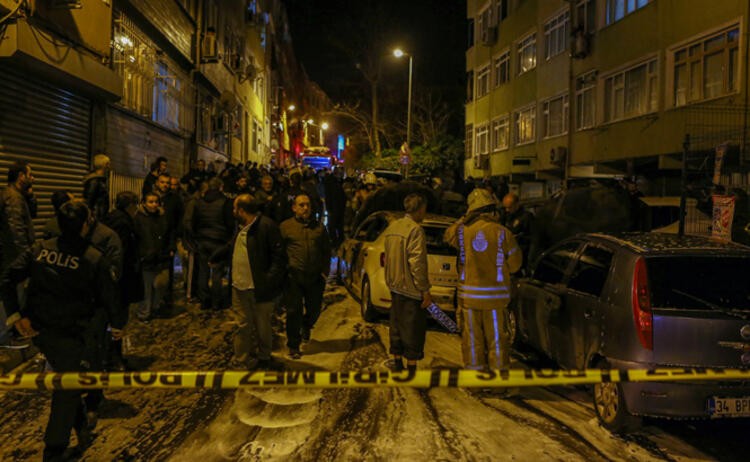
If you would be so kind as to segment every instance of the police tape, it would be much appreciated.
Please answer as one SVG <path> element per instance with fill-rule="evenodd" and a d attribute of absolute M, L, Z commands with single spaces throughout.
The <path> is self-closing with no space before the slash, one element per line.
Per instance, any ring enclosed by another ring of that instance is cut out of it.
<path fill-rule="evenodd" d="M 0 390 L 70 390 L 152 388 L 207 389 L 267 388 L 275 387 L 288 388 L 355 388 L 400 387 L 429 388 L 440 387 L 481 388 L 579 385 L 602 383 L 649 382 L 683 382 L 708 381 L 750 380 L 750 369 L 665 368 L 661 369 L 639 369 L 619 370 L 615 369 L 559 370 L 546 369 L 530 370 L 519 369 L 495 370 L 484 372 L 462 369 L 444 369 L 395 372 L 385 371 L 338 372 L 304 371 L 247 371 L 101 372 L 36 373 L 21 373 L 0 375 Z"/>

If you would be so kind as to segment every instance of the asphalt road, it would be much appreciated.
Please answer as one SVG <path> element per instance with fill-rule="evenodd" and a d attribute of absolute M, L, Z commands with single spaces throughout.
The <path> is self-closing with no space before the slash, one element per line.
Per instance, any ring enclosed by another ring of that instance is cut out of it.
<path fill-rule="evenodd" d="M 267 390 L 207 391 L 124 390 L 107 392 L 95 439 L 82 461 L 198 461 L 311 460 L 644 460 L 675 461 L 746 460 L 749 421 L 693 422 L 647 420 L 642 431 L 626 437 L 613 436 L 598 425 L 585 387 L 524 388 L 519 396 L 504 400 L 487 391 L 441 388 L 427 390 L 407 389 Z M 133 363 L 148 370 L 226 369 L 230 358 L 232 322 L 227 312 L 204 314 L 192 306 L 147 325 L 135 322 L 130 329 Z M 300 361 L 286 359 L 281 336 L 275 353 L 292 370 L 345 370 L 380 369 L 387 358 L 388 332 L 386 323 L 366 324 L 360 318 L 358 305 L 341 286 L 329 285 L 325 308 Z M 0 392 L 0 461 L 41 460 L 42 437 L 48 414 L 49 392 Z M 420 368 L 460 367 L 460 345 L 457 337 L 433 328 L 428 334 L 425 357 Z M 41 365 L 30 363 L 24 366 L 33 370 Z"/>

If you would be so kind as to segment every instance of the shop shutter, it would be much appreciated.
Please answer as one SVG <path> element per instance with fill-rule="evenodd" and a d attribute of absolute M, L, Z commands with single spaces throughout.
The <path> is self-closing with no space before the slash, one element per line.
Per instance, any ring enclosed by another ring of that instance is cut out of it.
<path fill-rule="evenodd" d="M 38 214 L 34 222 L 38 238 L 45 221 L 54 215 L 50 199 L 52 191 L 65 189 L 80 197 L 82 193 L 82 178 L 88 173 L 90 132 L 91 102 L 83 97 L 4 66 L 0 66 L 0 153 L 0 178 L 2 185 L 6 183 L 8 166 L 17 160 L 28 160 L 35 178 L 33 189 L 38 202 Z"/>

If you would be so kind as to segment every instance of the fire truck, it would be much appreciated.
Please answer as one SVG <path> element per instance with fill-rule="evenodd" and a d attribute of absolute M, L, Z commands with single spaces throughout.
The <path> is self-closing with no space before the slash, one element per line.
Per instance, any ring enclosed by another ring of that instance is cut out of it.
<path fill-rule="evenodd" d="M 324 146 L 312 146 L 304 149 L 304 150 L 299 156 L 299 163 L 302 165 L 306 165 L 312 167 L 317 171 L 326 168 L 330 169 L 336 165 L 338 161 L 335 155 L 333 155 L 328 147 Z"/>

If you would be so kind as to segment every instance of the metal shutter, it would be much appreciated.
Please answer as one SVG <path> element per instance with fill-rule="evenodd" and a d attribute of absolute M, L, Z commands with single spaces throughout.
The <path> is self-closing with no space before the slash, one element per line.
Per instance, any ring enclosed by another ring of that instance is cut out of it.
<path fill-rule="evenodd" d="M 82 193 L 82 179 L 89 171 L 89 152 L 91 103 L 88 99 L 0 65 L 0 155 L 0 184 L 6 184 L 8 166 L 20 158 L 29 161 L 35 178 L 33 189 L 38 202 L 38 214 L 34 222 L 38 237 L 45 221 L 54 215 L 50 199 L 52 191 L 65 189 L 80 197 Z"/>

